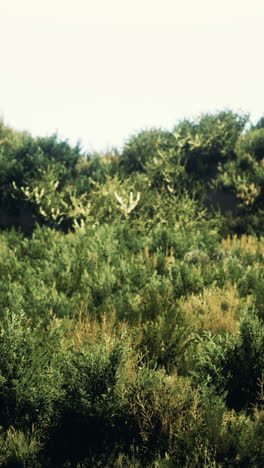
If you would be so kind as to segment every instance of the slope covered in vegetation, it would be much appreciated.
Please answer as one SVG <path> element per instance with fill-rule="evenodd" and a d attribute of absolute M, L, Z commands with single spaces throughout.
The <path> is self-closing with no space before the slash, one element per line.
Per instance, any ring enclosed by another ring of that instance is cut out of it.
<path fill-rule="evenodd" d="M 0 124 L 0 276 L 0 465 L 4 467 L 214 467 L 260 467 L 264 465 L 263 433 L 264 427 L 264 290 L 263 286 L 264 272 L 264 124 L 262 119 L 254 126 L 249 124 L 248 117 L 225 111 L 214 115 L 205 115 L 196 121 L 182 121 L 171 131 L 155 129 L 144 131 L 128 139 L 121 153 L 115 150 L 105 155 L 83 154 L 79 146 L 73 147 L 55 137 L 35 138 Z"/>

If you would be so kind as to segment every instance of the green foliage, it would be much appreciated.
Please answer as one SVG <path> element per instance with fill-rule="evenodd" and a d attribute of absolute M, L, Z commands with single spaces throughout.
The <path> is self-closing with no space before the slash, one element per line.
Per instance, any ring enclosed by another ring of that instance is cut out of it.
<path fill-rule="evenodd" d="M 264 339 L 263 324 L 256 318 L 242 320 L 240 331 L 236 338 L 223 335 L 215 336 L 208 336 L 208 341 L 204 343 L 198 357 L 198 363 L 196 369 L 196 377 L 204 384 L 216 386 L 218 392 L 226 395 L 226 402 L 229 407 L 238 411 L 242 409 L 250 409 L 250 406 L 257 403 L 259 392 L 259 383 L 262 377 L 264 368 L 263 339 Z"/>
<path fill-rule="evenodd" d="M 2 467 L 7 468 L 15 467 L 18 468 L 29 468 L 33 466 L 37 468 L 41 468 L 40 457 L 41 448 L 40 435 L 33 425 L 30 431 L 25 432 L 18 430 L 11 426 L 7 431 L 7 433 L 0 434 L 0 462 Z"/>
<path fill-rule="evenodd" d="M 54 404 L 61 395 L 59 370 L 56 366 L 56 352 L 59 348 L 60 342 L 56 333 L 48 335 L 42 333 L 40 328 L 31 329 L 29 321 L 25 317 L 24 313 L 12 313 L 7 310 L 2 317 L 0 329 L 0 344 L 1 348 L 0 367 L 0 414 L 1 424 L 6 428 L 12 425 L 21 428 L 25 428 L 39 421 L 43 424 L 50 419 L 54 411 Z"/>
<path fill-rule="evenodd" d="M 174 140 L 173 136 L 170 132 L 158 129 L 143 130 L 130 138 L 125 145 L 120 162 L 121 166 L 129 173 L 136 171 L 145 172 L 147 163 L 160 155 L 160 151 L 166 151 L 173 147 Z"/>
<path fill-rule="evenodd" d="M 264 116 L 262 116 L 257 122 L 255 125 L 252 125 L 252 129 L 260 129 L 264 128 Z"/>
<path fill-rule="evenodd" d="M 264 345 L 263 324 L 264 296 L 263 291 L 264 219 L 263 191 L 262 122 L 245 131 L 246 117 L 227 111 L 212 115 L 203 115 L 196 121 L 182 121 L 171 131 L 147 130 L 131 137 L 120 154 L 115 150 L 103 155 L 95 154 L 87 155 L 54 137 L 33 139 L 29 134 L 16 132 L 0 122 L 0 224 L 13 227 L 0 233 L 0 464 L 7 467 L 140 467 L 198 467 L 263 466 L 263 403 Z M 215 208 L 215 198 L 219 204 L 219 213 Z"/>
<path fill-rule="evenodd" d="M 205 114 L 197 122 L 183 121 L 175 128 L 173 133 L 176 138 L 177 144 L 181 151 L 186 162 L 186 171 L 195 178 L 201 178 L 214 177 L 217 172 L 217 168 L 219 163 L 233 157 L 234 146 L 237 139 L 244 127 L 247 120 L 247 116 L 241 116 L 230 111 L 224 111 L 214 115 Z"/>
<path fill-rule="evenodd" d="M 121 434 L 123 430 L 127 432 L 123 419 L 123 405 L 122 400 L 118 399 L 116 388 L 119 374 L 121 371 L 120 367 L 124 361 L 125 345 L 117 345 L 112 348 L 110 343 L 101 343 L 92 345 L 87 343 L 78 351 L 67 351 L 63 365 L 63 372 L 65 395 L 60 411 L 60 418 L 51 432 L 47 448 L 58 466 L 62 461 L 67 459 L 76 460 L 91 457 L 98 452 L 104 454 L 112 450 L 116 445 L 122 447 L 125 433 Z"/>
<path fill-rule="evenodd" d="M 245 134 L 240 136 L 236 145 L 236 152 L 238 155 L 247 154 L 251 155 L 255 159 L 260 162 L 264 157 L 264 128 L 257 128 L 254 130 L 249 131 Z"/>
<path fill-rule="evenodd" d="M 229 160 L 219 168 L 219 173 L 215 183 L 219 186 L 226 190 L 234 192 L 238 201 L 239 210 L 235 219 L 227 221 L 227 227 L 228 231 L 234 230 L 238 233 L 259 233 L 263 232 L 263 206 L 264 171 L 263 160 L 264 162 L 263 129 L 259 128 L 247 132 L 239 137 L 234 149 L 235 153 L 235 159 Z"/>

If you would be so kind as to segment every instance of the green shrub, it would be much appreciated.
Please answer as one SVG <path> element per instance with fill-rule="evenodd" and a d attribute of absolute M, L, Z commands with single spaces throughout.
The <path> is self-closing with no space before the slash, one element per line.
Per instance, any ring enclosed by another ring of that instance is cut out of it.
<path fill-rule="evenodd" d="M 235 336 L 221 335 L 212 336 L 208 334 L 208 341 L 202 342 L 202 347 L 198 356 L 195 372 L 196 379 L 200 382 L 206 382 L 209 386 L 214 385 L 218 393 L 226 394 L 226 402 L 228 407 L 238 411 L 242 409 L 248 409 L 258 401 L 259 381 L 262 377 L 264 366 L 264 335 L 262 322 L 257 318 L 247 318 L 242 321 L 239 334 Z"/>
<path fill-rule="evenodd" d="M 121 343 L 115 344 L 108 341 L 92 344 L 85 342 L 80 349 L 74 351 L 69 349 L 65 357 L 63 368 L 63 386 L 65 394 L 60 410 L 60 418 L 54 426 L 49 438 L 46 448 L 47 457 L 52 459 L 56 466 L 62 466 L 69 459 L 73 464 L 86 459 L 90 461 L 94 458 L 107 460 L 107 454 L 117 450 L 127 449 L 127 443 L 133 443 L 129 433 L 129 418 L 126 414 L 124 402 L 119 396 L 117 387 L 119 378 L 123 371 L 121 366 L 125 364 L 126 345 Z"/>
<path fill-rule="evenodd" d="M 63 394 L 61 387 L 61 375 L 56 355 L 60 349 L 60 339 L 57 333 L 43 333 L 40 327 L 32 329 L 24 313 L 13 313 L 5 310 L 0 325 L 0 344 L 1 348 L 0 361 L 0 417 L 1 423 L 4 428 L 11 426 L 18 428 L 29 428 L 34 424 L 38 422 L 45 424 L 49 423 L 50 419 L 56 415 L 55 407 L 57 402 Z"/>
<path fill-rule="evenodd" d="M 17 430 L 12 426 L 4 433 L 0 434 L 0 463 L 3 468 L 30 468 L 32 467 L 39 468 L 43 466 L 41 462 L 41 453 L 42 445 L 40 439 L 40 435 L 33 425 L 30 431 L 24 432 Z"/>
<path fill-rule="evenodd" d="M 121 155 L 120 164 L 129 173 L 135 171 L 144 171 L 147 162 L 152 160 L 156 156 L 158 155 L 160 150 L 167 150 L 173 146 L 174 140 L 173 136 L 170 132 L 157 129 L 152 129 L 139 132 L 138 134 L 131 137 L 125 145 L 124 149 Z"/>

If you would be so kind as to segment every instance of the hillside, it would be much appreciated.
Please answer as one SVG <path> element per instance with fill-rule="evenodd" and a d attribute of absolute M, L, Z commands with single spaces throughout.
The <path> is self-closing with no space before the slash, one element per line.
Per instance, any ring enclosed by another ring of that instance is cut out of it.
<path fill-rule="evenodd" d="M 264 118 L 252 126 L 248 116 L 224 111 L 217 114 L 204 115 L 195 121 L 182 121 L 171 131 L 160 129 L 144 130 L 129 137 L 121 152 L 114 149 L 107 154 L 85 154 L 79 146 L 73 147 L 56 136 L 33 138 L 30 134 L 18 132 L 0 122 L 0 304 L 0 465 L 4 467 L 198 467 L 262 467 L 264 463 L 263 433 L 264 421 L 264 287 Z"/>

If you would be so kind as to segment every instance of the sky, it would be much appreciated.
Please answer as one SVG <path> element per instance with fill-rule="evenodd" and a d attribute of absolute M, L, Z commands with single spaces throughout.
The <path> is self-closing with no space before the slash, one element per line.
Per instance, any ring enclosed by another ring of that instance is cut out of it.
<path fill-rule="evenodd" d="M 66 139 L 72 144 L 80 141 L 84 150 L 103 152 L 114 147 L 121 148 L 130 136 L 142 130 L 154 127 L 171 129 L 183 118 L 195 118 L 206 112 L 212 113 L 225 109 L 250 114 L 253 122 L 264 115 L 264 62 L 263 57 L 264 35 L 264 0 L 0 0 L 0 39 L 1 43 L 0 82 L 0 118 L 17 130 L 27 130 L 33 135 L 47 136 L 56 133 L 62 139 Z"/>

